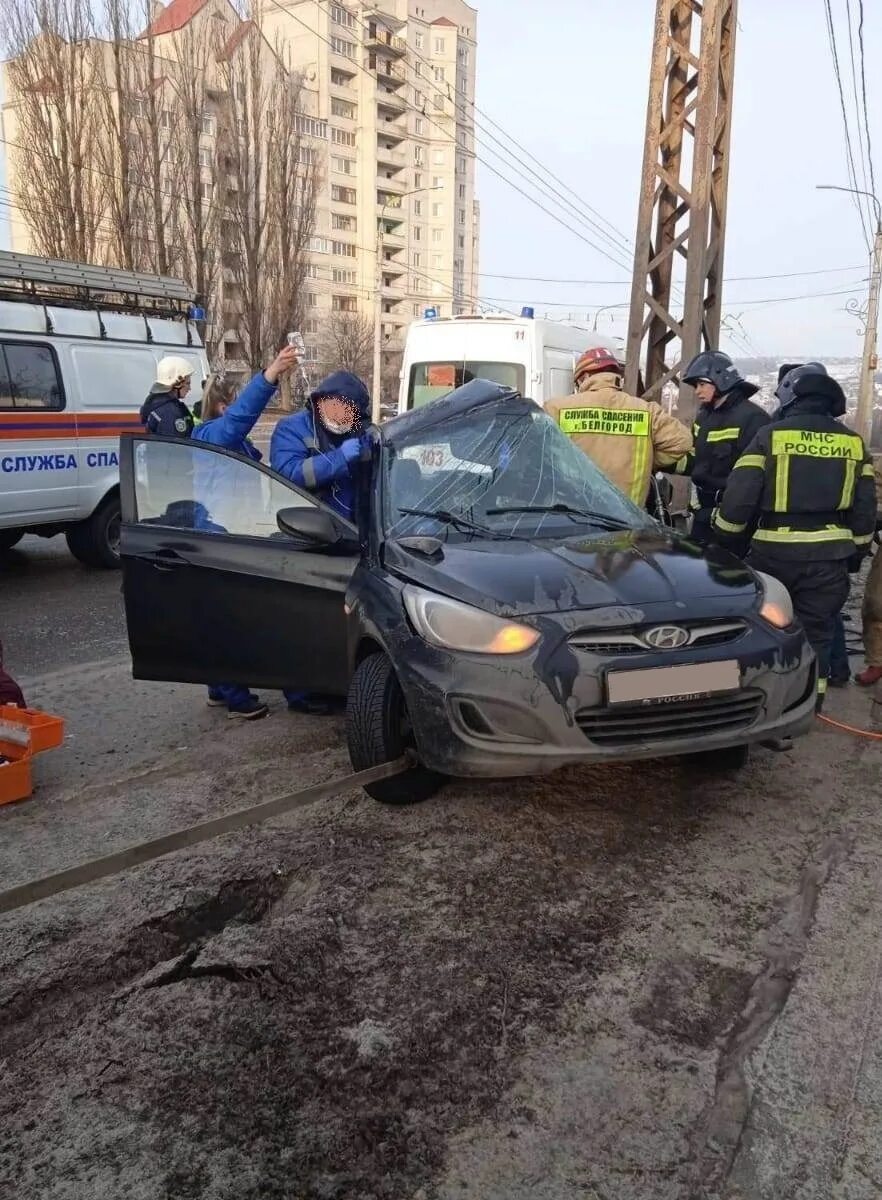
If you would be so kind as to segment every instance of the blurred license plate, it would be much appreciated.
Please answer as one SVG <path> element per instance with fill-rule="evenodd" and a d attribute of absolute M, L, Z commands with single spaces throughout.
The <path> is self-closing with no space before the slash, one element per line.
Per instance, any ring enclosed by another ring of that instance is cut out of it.
<path fill-rule="evenodd" d="M 634 671 L 613 671 L 606 675 L 609 704 L 658 702 L 692 698 L 710 694 L 738 690 L 740 686 L 740 670 L 738 661 L 727 661 L 645 669 Z"/>

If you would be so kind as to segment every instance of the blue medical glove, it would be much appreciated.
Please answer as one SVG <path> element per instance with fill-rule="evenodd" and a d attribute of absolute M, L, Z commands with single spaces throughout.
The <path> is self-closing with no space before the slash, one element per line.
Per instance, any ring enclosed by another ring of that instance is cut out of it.
<path fill-rule="evenodd" d="M 351 437 L 342 443 L 340 448 L 346 460 L 350 464 L 359 458 L 361 451 L 361 439 L 357 437 Z"/>

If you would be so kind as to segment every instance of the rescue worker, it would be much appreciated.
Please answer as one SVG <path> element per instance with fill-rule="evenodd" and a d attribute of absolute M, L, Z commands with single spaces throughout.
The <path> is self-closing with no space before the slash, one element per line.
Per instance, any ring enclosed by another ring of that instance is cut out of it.
<path fill-rule="evenodd" d="M 827 686 L 835 620 L 849 592 L 849 570 L 855 570 L 869 549 L 876 523 L 876 504 L 872 462 L 861 438 L 837 420 L 847 411 L 844 392 L 822 364 L 812 362 L 797 367 L 784 376 L 776 391 L 780 406 L 773 423 L 762 428 L 735 465 L 713 523 L 714 539 L 724 545 L 740 541 L 752 530 L 748 565 L 778 579 L 790 592 L 796 616 L 802 624 L 818 659 L 817 707 L 820 712 Z"/>
<path fill-rule="evenodd" d="M 865 687 L 870 687 L 882 680 L 882 549 L 877 547 L 866 583 L 862 607 L 863 642 L 867 667 L 855 678 L 858 684 Z M 874 467 L 876 496 L 878 508 L 877 531 L 879 528 L 879 516 L 882 516 L 882 471 L 878 466 Z M 876 538 L 878 544 L 878 532 Z"/>
<path fill-rule="evenodd" d="M 711 541 L 711 520 L 736 461 L 745 451 L 757 433 L 771 418 L 749 398 L 760 389 L 742 377 L 729 356 L 719 351 L 707 351 L 696 356 L 688 365 L 682 376 L 683 382 L 693 386 L 700 406 L 693 425 L 694 451 L 676 464 L 674 473 L 691 475 L 694 491 L 691 537 L 701 546 Z"/>
<path fill-rule="evenodd" d="M 280 379 L 298 364 L 300 355 L 297 349 L 286 345 L 264 371 L 254 376 L 237 396 L 230 385 L 215 379 L 206 391 L 203 402 L 203 418 L 192 434 L 192 439 L 234 451 L 255 461 L 260 461 L 262 456 L 248 436 L 277 390 Z M 247 686 L 240 684 L 213 684 L 208 691 L 208 706 L 227 707 L 229 718 L 248 720 L 260 719 L 268 715 L 268 708 Z M 200 497 L 215 511 L 214 495 L 220 492 L 221 503 L 226 492 L 232 502 L 241 506 L 243 502 L 238 475 L 229 470 L 229 459 L 219 459 L 205 481 L 201 480 L 197 471 L 197 492 L 208 492 Z M 305 698 L 301 692 L 284 691 L 290 709 L 302 710 Z"/>
<path fill-rule="evenodd" d="M 278 422 L 272 435 L 270 447 L 270 464 L 273 469 L 293 482 L 296 486 L 311 492 L 346 519 L 353 520 L 355 504 L 355 474 L 362 447 L 363 434 L 370 420 L 370 396 L 364 383 L 355 375 L 345 370 L 328 375 L 312 392 L 303 410 Z"/>
<path fill-rule="evenodd" d="M 147 432 L 155 435 L 177 437 L 190 437 L 194 427 L 194 419 L 184 400 L 190 389 L 194 365 L 185 358 L 178 356 L 164 356 L 157 365 L 156 380 L 140 410 L 140 419 Z"/>
<path fill-rule="evenodd" d="M 649 501 L 651 476 L 655 469 L 672 467 L 692 450 L 692 436 L 687 427 L 664 411 L 660 405 L 630 395 L 622 390 L 624 368 L 610 349 L 592 347 L 579 358 L 574 373 L 576 393 L 568 398 L 549 400 L 544 407 L 564 433 L 598 466 L 615 485 L 637 505 L 644 507 Z"/>

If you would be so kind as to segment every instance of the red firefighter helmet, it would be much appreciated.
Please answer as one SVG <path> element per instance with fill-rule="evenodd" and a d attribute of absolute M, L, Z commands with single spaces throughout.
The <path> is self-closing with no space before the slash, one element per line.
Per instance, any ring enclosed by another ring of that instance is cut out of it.
<path fill-rule="evenodd" d="M 604 347 L 594 347 L 587 350 L 581 355 L 576 364 L 574 374 L 576 386 L 585 375 L 613 371 L 620 374 L 624 371 L 623 365 L 612 350 Z"/>

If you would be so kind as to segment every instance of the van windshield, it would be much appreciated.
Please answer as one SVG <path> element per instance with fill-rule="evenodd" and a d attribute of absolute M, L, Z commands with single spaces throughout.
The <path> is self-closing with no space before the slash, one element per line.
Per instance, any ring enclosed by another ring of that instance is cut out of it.
<path fill-rule="evenodd" d="M 521 364 L 475 360 L 441 360 L 413 364 L 408 385 L 407 410 L 418 408 L 429 402 L 440 398 L 457 388 L 476 379 L 487 379 L 525 395 L 525 369 Z"/>

